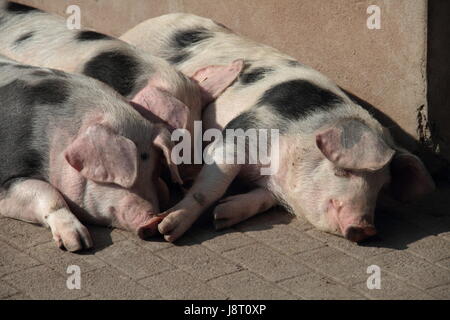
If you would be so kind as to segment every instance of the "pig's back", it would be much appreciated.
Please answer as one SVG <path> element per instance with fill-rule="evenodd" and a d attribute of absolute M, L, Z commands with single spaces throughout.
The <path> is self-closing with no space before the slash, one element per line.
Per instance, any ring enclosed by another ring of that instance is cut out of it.
<path fill-rule="evenodd" d="M 189 14 L 181 14 L 177 13 L 163 16 L 145 21 L 124 34 L 121 38 L 142 49 L 166 59 L 188 76 L 193 74 L 196 70 L 208 65 L 221 64 L 227 64 L 236 59 L 244 59 L 246 66 L 238 80 L 231 86 L 213 103 L 206 108 L 203 114 L 204 128 L 223 128 L 239 114 L 259 106 L 267 106 L 266 111 L 274 111 L 269 114 L 265 112 L 265 117 L 280 118 L 279 115 L 288 118 L 308 115 L 311 110 L 310 106 L 301 103 L 317 102 L 316 95 L 322 95 L 323 99 L 319 103 L 329 103 L 340 102 L 351 103 L 348 97 L 338 88 L 336 84 L 317 71 L 300 63 L 293 58 L 280 52 L 274 48 L 256 42 L 234 33 L 225 27 L 209 19 Z M 295 103 L 287 103 L 285 108 L 281 104 L 285 101 Z M 310 95 L 305 99 L 299 99 L 303 95 Z M 274 125 L 275 121 L 267 121 Z"/>

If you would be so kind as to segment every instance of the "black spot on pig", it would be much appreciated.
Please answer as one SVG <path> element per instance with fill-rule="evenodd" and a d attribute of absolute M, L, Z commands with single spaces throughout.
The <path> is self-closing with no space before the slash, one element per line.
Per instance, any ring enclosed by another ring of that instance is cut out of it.
<path fill-rule="evenodd" d="M 109 36 L 98 32 L 92 31 L 81 31 L 76 35 L 76 39 L 80 41 L 86 41 L 105 40 L 109 40 L 113 39 Z"/>
<path fill-rule="evenodd" d="M 189 59 L 190 58 L 190 54 L 188 53 L 180 53 L 178 54 L 177 54 L 170 56 L 167 58 L 170 63 L 174 64 L 178 64 Z"/>
<path fill-rule="evenodd" d="M 11 13 L 18 14 L 23 14 L 31 12 L 42 12 L 39 9 L 21 4 L 18 3 L 8 2 L 6 8 L 7 11 Z"/>
<path fill-rule="evenodd" d="M 293 67 L 299 67 L 304 66 L 301 63 L 295 60 L 287 60 L 286 62 L 288 66 Z"/>
<path fill-rule="evenodd" d="M 320 87 L 306 80 L 299 79 L 280 83 L 267 90 L 259 100 L 257 106 L 268 105 L 277 113 L 284 118 L 292 120 L 297 120 L 310 114 L 316 111 L 329 109 L 334 107 L 337 104 L 343 102 L 342 98 L 328 90 Z"/>
<path fill-rule="evenodd" d="M 14 67 L 18 69 L 31 69 L 35 68 L 35 67 L 28 65 L 14 64 Z"/>
<path fill-rule="evenodd" d="M 247 72 L 244 72 L 239 78 L 240 83 L 244 85 L 247 85 L 252 84 L 258 81 L 263 79 L 268 74 L 273 72 L 274 71 L 272 68 L 266 67 L 259 67 L 251 70 Z"/>
<path fill-rule="evenodd" d="M 48 105 L 61 104 L 66 102 L 70 94 L 70 90 L 67 82 L 63 80 L 59 79 L 46 79 L 41 81 L 36 84 L 29 84 L 25 86 L 24 91 L 25 97 L 27 104 L 31 105 L 36 104 L 50 104 Z"/>
<path fill-rule="evenodd" d="M 14 45 L 16 46 L 21 44 L 22 42 L 31 38 L 34 34 L 34 32 L 28 32 L 22 35 L 14 41 Z"/>
<path fill-rule="evenodd" d="M 2 153 L 2 161 L 0 161 L 0 185 L 3 186 L 8 182 L 21 177 L 32 177 L 38 175 L 42 167 L 42 158 L 35 148 L 32 147 L 33 123 L 33 105 L 27 105 L 26 100 L 28 87 L 25 81 L 15 80 L 8 84 L 0 87 L 0 115 L 0 149 Z"/>
<path fill-rule="evenodd" d="M 101 81 L 109 85 L 122 95 L 127 96 L 132 93 L 135 86 L 138 75 L 140 71 L 140 67 L 138 62 L 134 57 L 119 51 L 112 50 L 100 53 L 87 62 L 82 73 L 86 75 Z"/>
<path fill-rule="evenodd" d="M 252 111 L 247 111 L 242 113 L 230 121 L 226 126 L 224 131 L 225 137 L 226 135 L 226 129 L 241 129 L 246 130 L 254 128 L 257 128 L 258 121 L 256 117 L 253 113 Z"/>
<path fill-rule="evenodd" d="M 170 49 L 175 51 L 176 53 L 167 57 L 168 61 L 174 64 L 178 64 L 187 60 L 190 58 L 190 53 L 185 50 L 189 47 L 199 43 L 212 37 L 214 35 L 206 29 L 201 27 L 198 28 L 178 31 L 173 35 L 170 46 Z"/>
<path fill-rule="evenodd" d="M 41 70 L 36 70 L 31 73 L 32 76 L 39 77 L 47 77 L 51 75 L 52 75 L 52 73 L 47 71 Z"/>
<path fill-rule="evenodd" d="M 184 30 L 176 32 L 173 37 L 173 48 L 181 50 L 205 40 L 210 38 L 214 35 L 206 29 L 200 27 L 200 28 Z"/>

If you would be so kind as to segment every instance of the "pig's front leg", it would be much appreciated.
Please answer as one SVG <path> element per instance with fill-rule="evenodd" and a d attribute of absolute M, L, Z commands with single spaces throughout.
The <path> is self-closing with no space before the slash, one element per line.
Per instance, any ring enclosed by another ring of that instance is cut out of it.
<path fill-rule="evenodd" d="M 158 226 L 159 231 L 163 234 L 165 239 L 170 242 L 174 241 L 187 231 L 190 227 L 207 208 L 222 197 L 231 183 L 240 171 L 241 166 L 236 164 L 222 164 L 212 163 L 214 164 L 204 166 L 192 187 L 183 199 L 176 205 L 161 215 L 167 215 Z"/>
<path fill-rule="evenodd" d="M 0 212 L 5 216 L 33 223 L 39 223 L 51 229 L 56 244 L 60 247 L 64 247 L 70 251 L 76 251 L 90 248 L 94 245 L 88 231 L 69 209 L 62 195 L 52 186 L 46 182 L 40 180 L 28 179 L 19 179 L 10 185 L 8 189 L 0 193 Z"/>
<path fill-rule="evenodd" d="M 214 209 L 214 217 L 215 221 L 214 224 L 216 229 L 221 229 L 226 228 L 245 220 L 257 214 L 265 211 L 276 205 L 277 202 L 273 194 L 266 189 L 261 188 L 257 188 L 245 194 L 240 194 L 224 198 L 220 202 Z"/>

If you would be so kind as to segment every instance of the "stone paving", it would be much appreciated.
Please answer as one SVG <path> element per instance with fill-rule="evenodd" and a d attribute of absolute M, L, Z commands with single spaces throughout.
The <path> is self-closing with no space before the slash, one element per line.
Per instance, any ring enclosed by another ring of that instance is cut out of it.
<path fill-rule="evenodd" d="M 392 203 L 378 209 L 376 223 L 379 233 L 375 238 L 359 246 L 336 236 L 317 231 L 303 219 L 293 217 L 278 209 L 258 216 L 225 231 L 215 232 L 207 218 L 193 228 L 175 245 L 156 239 L 144 241 L 124 231 L 89 226 L 96 245 L 94 250 L 79 255 L 59 250 L 52 241 L 50 231 L 37 226 L 10 219 L 0 218 L 0 299 L 295 299 L 450 299 L 450 188 L 445 188 L 414 205 L 399 205 Z M 81 273 L 81 289 L 68 290 L 66 283 L 69 276 L 66 269 L 71 265 L 79 265 Z M 372 265 L 380 266 L 381 289 L 367 289 L 368 276 L 367 268 Z"/>

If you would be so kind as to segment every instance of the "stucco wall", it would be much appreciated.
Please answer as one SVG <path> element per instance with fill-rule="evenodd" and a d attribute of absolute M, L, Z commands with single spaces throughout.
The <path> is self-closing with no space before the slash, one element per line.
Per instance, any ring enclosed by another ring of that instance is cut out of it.
<path fill-rule="evenodd" d="M 188 12 L 212 18 L 238 32 L 259 41 L 273 46 L 295 57 L 300 61 L 317 69 L 331 77 L 342 87 L 360 99 L 361 103 L 369 107 L 373 106 L 381 111 L 380 117 L 394 132 L 397 139 L 410 148 L 414 148 L 414 139 L 419 138 L 418 110 L 422 111 L 421 116 L 427 116 L 427 83 L 426 79 L 427 57 L 427 0 L 369 0 L 244 0 L 101 0 L 85 0 L 63 1 L 41 0 L 21 0 L 20 2 L 30 4 L 42 9 L 65 15 L 65 9 L 70 4 L 76 4 L 80 6 L 83 27 L 90 27 L 112 35 L 120 35 L 133 26 L 146 19 L 170 12 Z M 366 11 L 369 5 L 378 5 L 381 10 L 381 29 L 368 30 L 366 23 L 369 16 Z"/>

